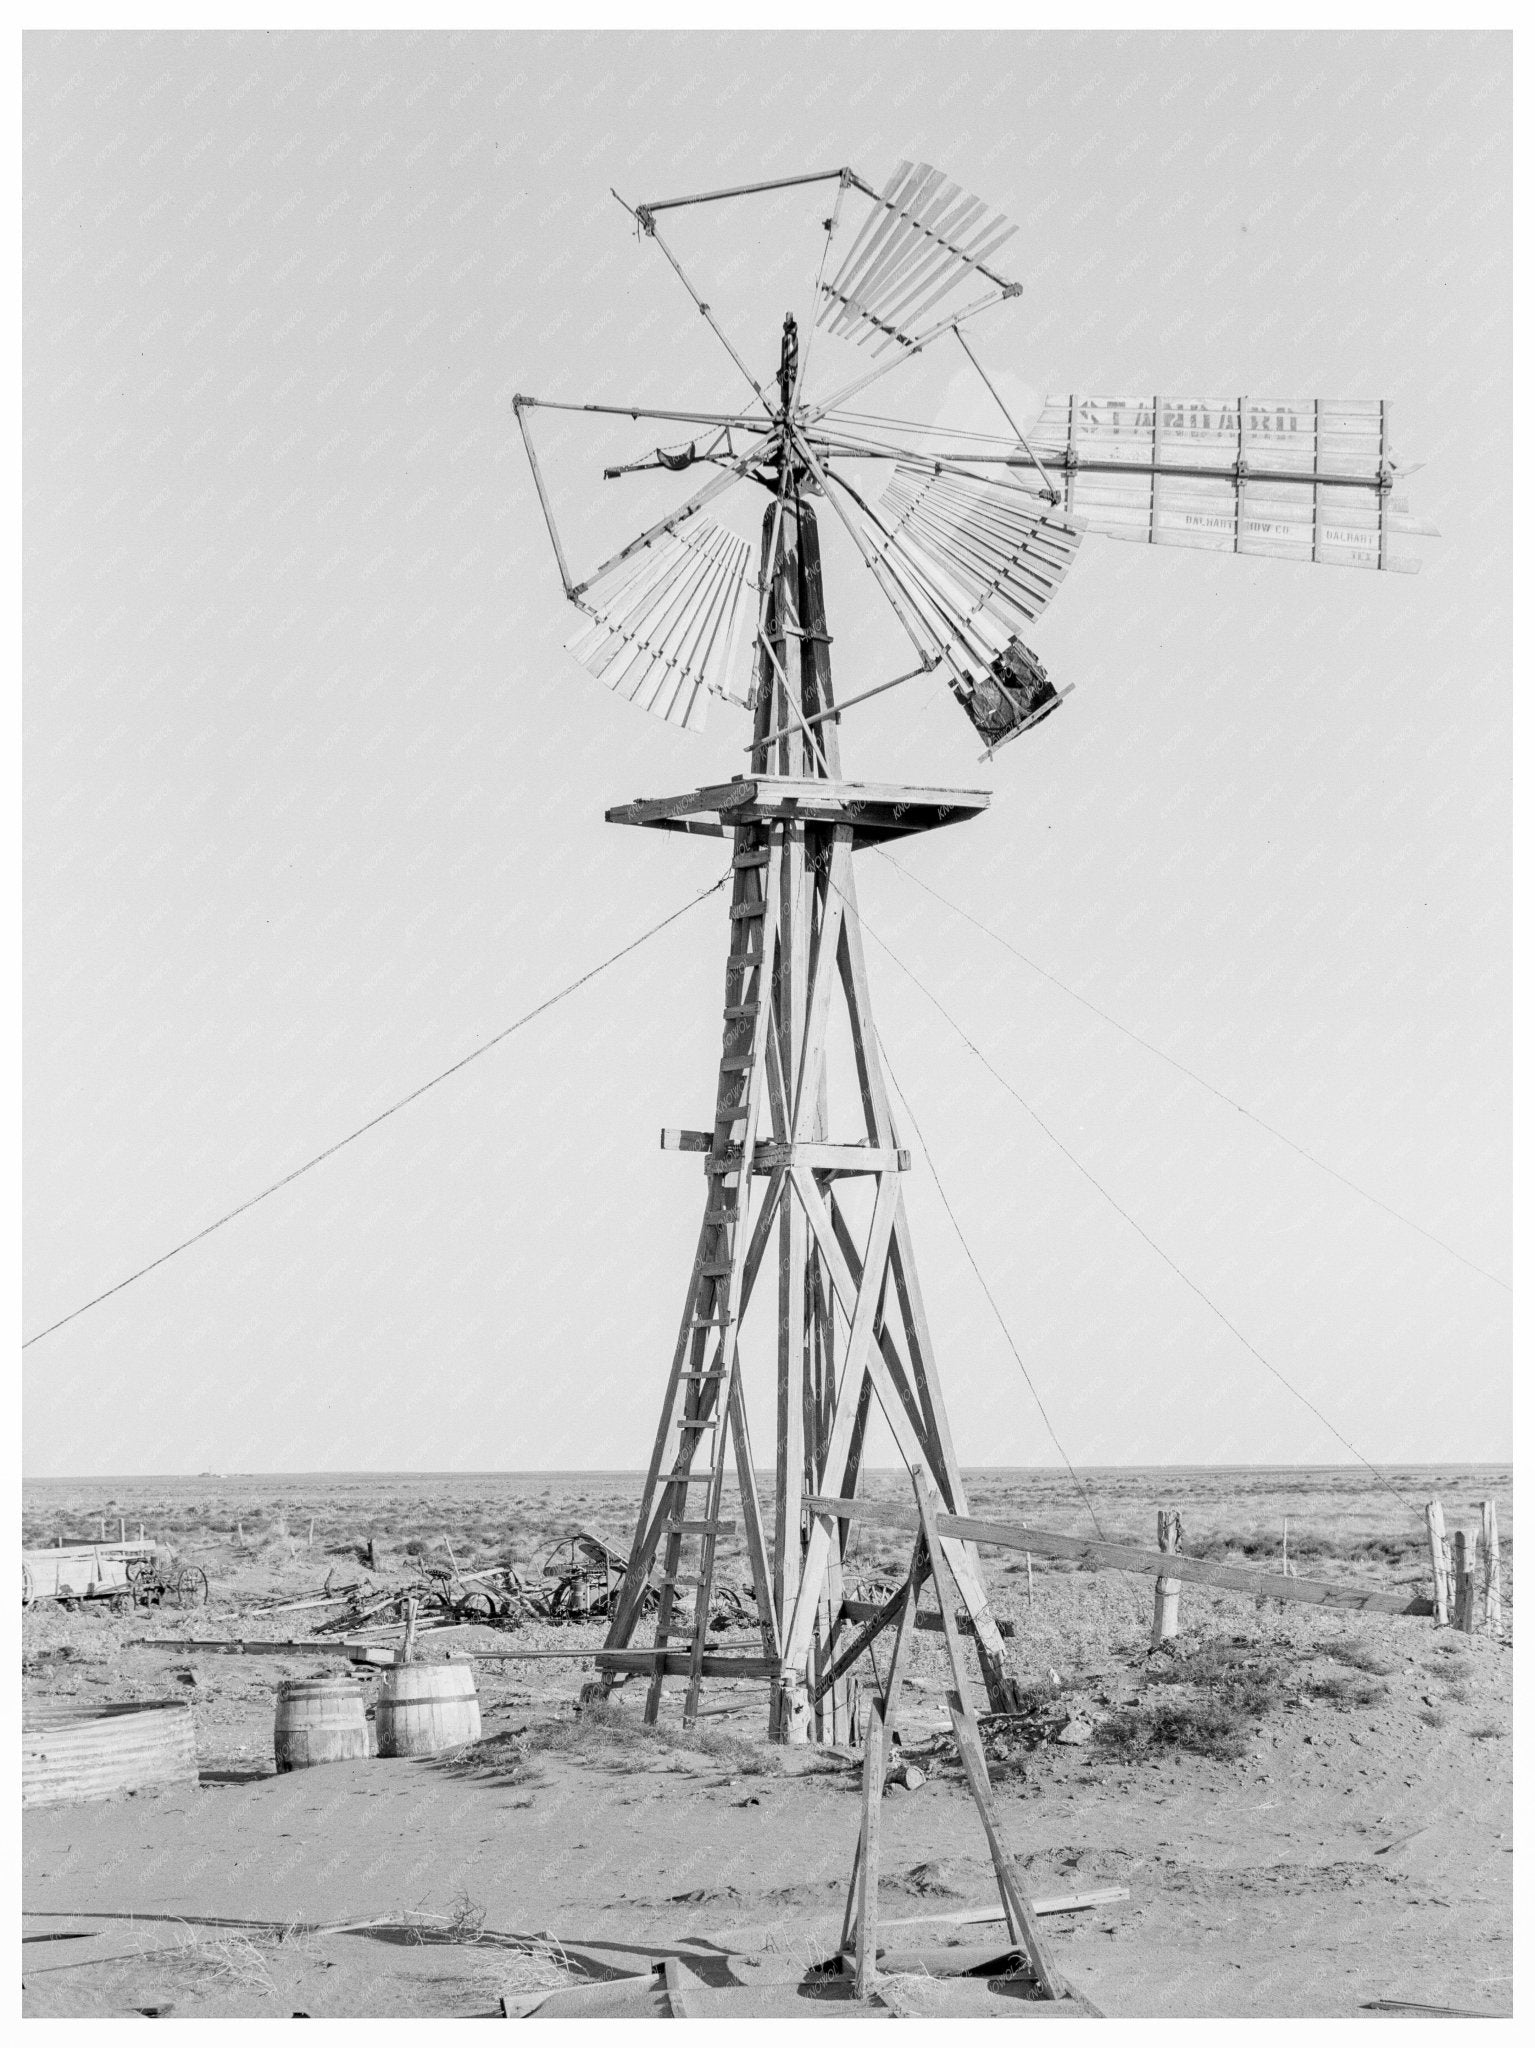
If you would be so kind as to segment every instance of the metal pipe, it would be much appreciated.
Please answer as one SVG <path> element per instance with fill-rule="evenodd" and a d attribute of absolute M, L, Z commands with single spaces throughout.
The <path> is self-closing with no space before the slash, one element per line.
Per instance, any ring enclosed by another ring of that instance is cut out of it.
<path fill-rule="evenodd" d="M 838 179 L 854 183 L 871 196 L 879 197 L 846 166 L 824 172 L 801 175 L 640 204 L 634 211 L 639 216 L 682 207 Z"/>

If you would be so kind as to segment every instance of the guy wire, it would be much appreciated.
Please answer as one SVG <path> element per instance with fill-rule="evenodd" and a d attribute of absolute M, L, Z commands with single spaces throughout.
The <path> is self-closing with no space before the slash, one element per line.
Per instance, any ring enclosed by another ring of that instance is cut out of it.
<path fill-rule="evenodd" d="M 23 1350 L 39 1342 L 280 1191 L 460 1071 L 655 936 L 725 885 L 731 876 L 729 871 L 667 916 L 449 1066 L 287 1174 L 153 1260 L 23 1341 Z"/>

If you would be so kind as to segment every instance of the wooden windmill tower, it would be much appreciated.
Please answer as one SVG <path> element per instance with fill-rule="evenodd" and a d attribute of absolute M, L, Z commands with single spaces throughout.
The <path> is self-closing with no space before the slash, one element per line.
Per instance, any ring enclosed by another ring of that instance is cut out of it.
<path fill-rule="evenodd" d="M 585 614 L 570 651 L 615 692 L 675 723 L 696 728 L 712 695 L 750 716 L 749 771 L 675 797 L 640 800 L 607 811 L 609 821 L 721 837 L 732 845 L 721 1046 L 712 1126 L 663 1134 L 670 1148 L 702 1155 L 704 1211 L 624 1586 L 599 1663 L 606 1675 L 646 1675 L 652 1720 L 669 1678 L 685 1681 L 684 1720 L 694 1719 L 704 1681 L 729 1675 L 768 1681 L 771 1729 L 783 1739 L 849 1739 L 851 1702 L 836 1664 L 840 1635 L 865 1616 L 843 1586 L 849 1526 L 803 1504 L 855 1497 L 871 1414 L 877 1403 L 908 1467 L 929 1473 L 949 1514 L 967 1512 L 902 1194 L 909 1161 L 891 1112 L 869 997 L 854 875 L 858 850 L 977 816 L 986 792 L 846 780 L 839 731 L 851 706 L 924 674 L 942 674 L 990 754 L 1058 708 L 1063 696 L 1020 636 L 1052 597 L 1088 529 L 1123 539 L 1385 569 L 1415 568 L 1394 543 L 1415 526 L 1397 492 L 1383 403 L 1053 399 L 1032 436 L 1021 434 L 965 341 L 964 326 L 1020 292 L 995 266 L 1012 226 L 926 165 L 901 164 L 882 193 L 846 169 L 636 207 L 633 218 L 662 251 L 755 396 L 742 412 L 664 411 L 622 404 L 553 407 L 674 423 L 693 438 L 607 472 L 713 466 L 712 481 L 580 582 L 572 578 L 530 432 L 530 413 L 552 401 L 514 400 L 567 597 Z M 656 225 L 666 210 L 834 183 L 809 337 L 785 320 L 774 392 L 757 382 Z M 827 506 L 891 605 L 917 656 L 908 673 L 836 696 L 824 597 L 820 512 Z M 851 409 L 857 393 L 952 334 L 1005 418 L 1007 433 L 960 436 Z M 756 1595 L 761 1643 L 745 1656 L 709 1640 L 714 1564 L 731 1474 Z M 742 1324 L 771 1327 L 776 1306 L 776 1438 L 772 1521 L 762 1510 L 743 1385 Z M 1013 1683 L 974 1547 L 945 1537 L 943 1552 L 969 1615 L 991 1705 L 1011 1705 Z M 754 578 L 749 543 L 705 514 L 707 504 L 744 481 L 768 493 Z M 820 331 L 871 356 L 831 397 L 806 399 L 807 364 Z M 858 1102 L 833 1103 L 827 1040 L 840 1011 L 850 1033 Z M 849 195 L 864 217 L 832 269 Z"/>

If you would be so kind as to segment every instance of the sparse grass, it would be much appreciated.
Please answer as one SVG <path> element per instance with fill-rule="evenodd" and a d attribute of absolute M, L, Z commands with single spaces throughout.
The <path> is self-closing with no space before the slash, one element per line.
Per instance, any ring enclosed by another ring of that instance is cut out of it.
<path fill-rule="evenodd" d="M 1325 1674 L 1308 1682 L 1307 1691 L 1314 1698 L 1327 1699 L 1340 1708 L 1360 1708 L 1378 1705 L 1389 1696 L 1389 1687 L 1377 1680 L 1356 1676 Z"/>
<path fill-rule="evenodd" d="M 513 1994 L 539 1990 L 556 1990 L 577 1980 L 563 1948 L 549 1936 L 533 1939 L 509 1957 L 498 1974 L 502 1990 Z"/>
<path fill-rule="evenodd" d="M 578 1714 L 486 1739 L 459 1752 L 464 1763 L 483 1763 L 511 1773 L 511 1783 L 527 1775 L 528 1760 L 539 1754 L 565 1754 L 617 1762 L 627 1756 L 666 1753 L 702 1755 L 743 1776 L 776 1774 L 782 1766 L 771 1747 L 742 1736 L 699 1728 L 687 1730 L 665 1723 L 646 1725 L 639 1712 L 599 1699 L 588 1701 Z"/>
<path fill-rule="evenodd" d="M 205 1937 L 189 1924 L 179 1929 L 175 1941 L 164 1954 L 164 1959 L 182 1973 L 212 1977 L 225 1984 L 268 1994 L 275 1990 L 274 1980 L 258 1945 L 247 1933 L 229 1932 Z"/>
<path fill-rule="evenodd" d="M 1148 1670 L 1149 1683 L 1202 1687 L 1218 1694 L 1223 1705 L 1255 1720 L 1272 1709 L 1280 1697 L 1284 1676 L 1277 1662 L 1256 1653 L 1245 1642 L 1215 1640 L 1194 1645 L 1182 1656 Z"/>
<path fill-rule="evenodd" d="M 1450 1716 L 1438 1707 L 1427 1707 L 1422 1710 L 1419 1717 L 1424 1724 L 1432 1728 L 1441 1728 L 1450 1724 Z"/>
<path fill-rule="evenodd" d="M 1466 1732 L 1470 1738 L 1480 1740 L 1501 1739 L 1507 1731 L 1496 1722 L 1486 1721 L 1469 1728 Z"/>
<path fill-rule="evenodd" d="M 1329 1645 L 1325 1653 L 1331 1660 L 1377 1677 L 1385 1677 L 1399 1670 L 1400 1666 L 1373 1645 L 1357 1639 L 1350 1639 Z"/>
<path fill-rule="evenodd" d="M 1218 1700 L 1185 1703 L 1159 1702 L 1151 1707 L 1124 1709 L 1107 1717 L 1095 1728 L 1095 1741 L 1124 1757 L 1156 1750 L 1183 1750 L 1229 1762 L 1246 1753 L 1246 1726 L 1242 1714 Z"/>

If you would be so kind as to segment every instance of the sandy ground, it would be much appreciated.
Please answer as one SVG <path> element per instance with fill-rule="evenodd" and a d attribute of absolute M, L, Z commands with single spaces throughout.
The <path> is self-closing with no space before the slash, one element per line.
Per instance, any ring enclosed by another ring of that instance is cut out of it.
<path fill-rule="evenodd" d="M 766 1745 L 760 1688 L 714 1689 L 700 1747 L 684 1746 L 672 1704 L 661 1743 L 639 1733 L 639 1687 L 622 1688 L 618 1721 L 582 1732 L 571 1708 L 588 1669 L 580 1662 L 477 1665 L 487 1739 L 477 1750 L 428 1761 L 367 1760 L 275 1777 L 270 1755 L 277 1678 L 318 1667 L 311 1658 L 235 1658 L 134 1646 L 146 1634 L 298 1633 L 240 1613 L 242 1602 L 317 1582 L 331 1561 L 287 1540 L 216 1558 L 214 1605 L 193 1614 L 128 1617 L 38 1607 L 24 1618 L 24 1692 L 30 1699 L 188 1697 L 198 1725 L 200 1784 L 25 1815 L 24 2008 L 28 2014 L 473 2015 L 529 1990 L 631 1975 L 668 1956 L 684 1958 L 696 2010 L 844 2011 L 805 1972 L 834 1950 L 858 1823 L 856 1758 Z M 1511 2009 L 1511 1657 L 1507 1644 L 1391 1617 L 1351 1617 L 1186 1590 L 1180 1656 L 1148 1654 L 1151 1585 L 1117 1575 L 1038 1568 L 1032 1608 L 1019 1575 L 992 1571 L 997 1607 L 1016 1622 L 1018 1664 L 1046 1702 L 1036 1735 L 994 1747 L 994 1773 L 1007 1834 L 1035 1896 L 1119 1884 L 1125 1901 L 1046 1923 L 1064 1970 L 1108 2015 L 1351 2015 L 1384 1997 L 1496 2015 Z M 925 1636 L 899 1732 L 927 1782 L 885 1797 L 882 1912 L 903 1919 L 996 1902 L 979 1822 L 942 1728 L 941 1642 Z M 986 1945 L 987 1931 L 936 1925 L 886 1931 L 891 2009 L 1015 2017 L 1034 2012 L 1017 1980 L 936 1981 L 906 1967 L 948 1944 Z M 511 1635 L 469 1630 L 426 1638 L 428 1656 L 474 1647 L 597 1644 L 601 1631 L 531 1626 Z M 1394 1565 L 1365 1532 L 1328 1574 L 1412 1582 L 1412 1558 Z M 1245 1700 L 1221 1757 L 1187 1745 L 1206 1705 Z M 1167 1708 L 1192 1711 L 1181 1739 L 1112 1741 Z M 615 1987 L 611 2010 L 659 2010 L 658 1993 Z M 1066 1715 L 1093 1731 L 1079 1746 L 1049 1738 Z"/>

